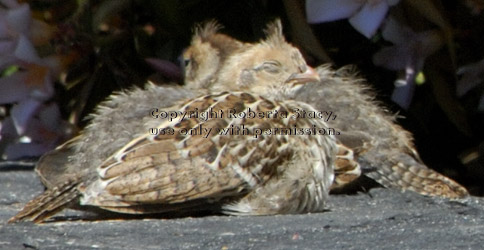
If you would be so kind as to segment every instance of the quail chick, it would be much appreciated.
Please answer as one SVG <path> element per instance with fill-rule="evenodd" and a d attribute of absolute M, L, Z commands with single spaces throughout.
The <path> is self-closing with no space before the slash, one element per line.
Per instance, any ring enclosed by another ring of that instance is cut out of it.
<path fill-rule="evenodd" d="M 243 43 L 226 35 L 218 33 L 219 25 L 213 22 L 208 22 L 205 27 L 198 29 L 190 47 L 184 52 L 184 57 L 187 62 L 187 71 L 192 73 L 186 75 L 185 84 L 191 86 L 202 88 L 206 88 L 210 91 L 243 91 L 252 86 L 252 83 L 258 81 L 244 64 L 249 64 L 254 60 L 262 58 L 270 58 L 272 55 L 277 56 L 279 47 L 275 47 L 270 50 L 266 50 L 262 53 L 254 46 L 243 54 L 244 58 L 239 59 L 241 55 L 235 56 L 232 55 L 248 49 L 251 45 L 248 43 Z M 359 165 L 354 159 L 358 156 L 354 154 L 355 150 L 338 142 L 338 153 L 335 160 L 335 180 L 331 189 L 341 188 L 352 181 L 358 178 L 361 174 L 361 170 Z M 275 65 L 275 62 L 270 62 L 262 66 L 268 70 L 276 70 L 284 66 L 288 63 L 284 60 L 304 60 L 293 56 L 290 58 L 279 58 L 278 62 L 281 65 Z M 207 65 L 209 61 L 212 69 L 204 71 L 212 74 L 209 81 L 203 79 L 207 79 L 205 74 L 198 74 L 197 70 L 204 68 L 197 65 L 202 64 Z M 274 33 L 281 32 L 278 36 L 282 36 L 282 27 L 280 21 L 276 21 L 274 25 L 270 26 L 266 33 Z M 276 93 L 271 93 L 272 98 L 279 98 Z M 204 82 L 203 86 L 195 82 Z M 229 79 L 238 79 L 236 82 Z M 256 90 L 259 91 L 272 91 L 270 90 Z M 350 136 L 344 135 L 347 137 L 355 137 L 354 135 Z M 358 143 L 358 147 L 364 145 Z M 353 141 L 360 140 L 358 137 Z M 191 74 L 197 76 L 192 78 Z M 217 82 L 217 78 L 222 80 Z M 242 70 L 233 70 L 245 68 Z M 281 49 L 289 49 L 289 47 Z M 365 142 L 365 146 L 369 145 Z M 288 98 L 295 98 L 291 96 Z M 359 147 L 357 150 L 361 151 Z"/>
<path fill-rule="evenodd" d="M 218 72 L 223 65 L 226 59 L 231 55 L 241 52 L 247 44 L 241 42 L 227 35 L 218 32 L 223 27 L 215 21 L 213 20 L 205 23 L 199 26 L 195 29 L 195 33 L 192 39 L 190 46 L 186 49 L 182 55 L 182 64 L 184 68 L 184 82 L 187 87 L 194 89 L 206 89 L 217 80 Z"/>
<path fill-rule="evenodd" d="M 319 83 L 307 84 L 291 98 L 306 102 L 314 106 L 318 111 L 332 111 L 337 113 L 337 118 L 331 121 L 331 125 L 342 130 L 342 134 L 337 136 L 339 148 L 335 166 L 335 181 L 332 186 L 333 190 L 340 189 L 360 176 L 361 172 L 360 165 L 366 170 L 364 174 L 386 187 L 414 191 L 423 195 L 440 196 L 451 198 L 464 197 L 468 195 L 467 190 L 456 182 L 427 167 L 420 159 L 418 154 L 413 145 L 411 134 L 398 125 L 394 116 L 387 111 L 375 101 L 369 87 L 362 84 L 363 80 L 358 78 L 355 74 L 349 72 L 347 67 L 337 71 L 332 70 L 327 66 L 319 66 L 318 71 L 321 79 Z M 215 85 L 210 88 L 215 90 L 234 89 L 244 89 L 244 82 L 251 81 L 250 77 L 244 77 L 244 71 L 238 71 L 242 76 L 239 82 L 230 82 L 232 86 Z M 236 60 L 222 65 L 221 71 L 215 70 L 222 78 L 231 78 L 232 71 L 222 68 L 231 69 L 237 64 Z M 357 163 L 353 162 L 355 158 L 359 159 Z M 214 46 L 220 48 L 220 43 Z M 228 81 L 219 81 L 223 83 Z"/>
<path fill-rule="evenodd" d="M 306 64 L 297 50 L 285 42 L 279 26 L 275 25 L 274 32 L 262 43 L 252 46 L 236 56 L 241 59 L 243 74 L 239 74 L 238 78 L 220 79 L 244 84 L 244 92 L 237 91 L 221 92 L 201 96 L 165 109 L 187 115 L 184 119 L 171 119 L 167 116 L 163 119 L 144 118 L 137 128 L 126 127 L 122 132 L 128 139 L 110 155 L 86 161 L 84 166 L 87 170 L 49 189 L 26 205 L 10 222 L 25 220 L 41 222 L 70 205 L 93 206 L 107 210 L 124 213 L 155 213 L 185 210 L 214 210 L 229 214 L 248 215 L 313 212 L 322 211 L 333 177 L 333 163 L 337 148 L 336 141 L 333 135 L 291 135 L 279 131 L 286 129 L 308 128 L 307 132 L 329 130 L 322 119 L 293 118 L 295 108 L 316 111 L 308 104 L 287 99 L 306 82 L 319 80 L 318 75 Z M 255 52 L 264 53 L 269 57 L 254 58 L 243 55 Z M 101 134 L 112 132 L 111 128 L 99 127 L 97 132 Z M 264 116 L 250 116 L 251 111 Z M 106 112 L 111 109 L 101 108 L 99 113 Z M 278 53 L 266 53 L 275 49 L 279 48 Z M 255 80 L 247 83 L 245 76 Z M 272 115 L 276 110 L 281 116 Z M 238 128 L 241 132 L 233 132 Z"/>

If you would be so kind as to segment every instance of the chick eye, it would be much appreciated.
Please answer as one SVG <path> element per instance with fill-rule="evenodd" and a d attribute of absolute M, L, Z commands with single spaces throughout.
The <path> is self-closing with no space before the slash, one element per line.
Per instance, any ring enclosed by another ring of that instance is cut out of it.
<path fill-rule="evenodd" d="M 266 61 L 268 62 L 264 62 L 259 68 L 258 66 L 258 70 L 263 70 L 267 72 L 272 74 L 276 74 L 280 72 L 281 71 L 281 67 L 280 63 L 279 63 L 275 61 Z"/>
<path fill-rule="evenodd" d="M 183 62 L 183 65 L 185 68 L 188 67 L 191 61 L 189 58 L 184 58 L 182 64 Z"/>
<path fill-rule="evenodd" d="M 192 53 L 190 49 L 187 49 L 183 51 L 183 52 L 178 58 L 179 65 L 184 69 L 185 69 L 190 65 L 193 58 L 192 57 Z"/>

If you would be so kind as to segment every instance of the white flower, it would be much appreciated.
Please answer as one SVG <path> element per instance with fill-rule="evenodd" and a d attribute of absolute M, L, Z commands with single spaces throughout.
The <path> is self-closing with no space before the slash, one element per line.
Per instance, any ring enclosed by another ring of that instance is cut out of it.
<path fill-rule="evenodd" d="M 14 67 L 18 69 L 7 75 L 0 76 L 0 104 L 13 104 L 10 110 L 10 116 L 3 120 L 0 129 L 1 148 L 6 148 L 4 156 L 10 158 L 22 156 L 21 152 L 15 149 L 30 147 L 23 152 L 24 156 L 29 155 L 36 155 L 52 148 L 52 143 L 57 142 L 62 135 L 59 131 L 54 133 L 52 124 L 48 125 L 46 120 L 41 118 L 38 114 L 51 114 L 44 116 L 58 119 L 58 111 L 50 105 L 43 104 L 54 95 L 54 82 L 58 77 L 64 65 L 60 56 L 39 57 L 34 46 L 34 40 L 38 42 L 50 37 L 51 31 L 47 25 L 32 19 L 29 4 L 21 4 L 13 0 L 0 0 L 0 69 L 0 73 L 8 67 Z M 9 9 L 1 8 L 2 5 Z"/>
<path fill-rule="evenodd" d="M 373 60 L 375 65 L 380 66 L 397 71 L 403 71 L 404 75 L 403 79 L 398 79 L 395 83 L 396 87 L 392 95 L 392 100 L 398 104 L 403 108 L 407 109 L 410 105 L 415 87 L 415 78 L 422 70 L 426 58 L 441 48 L 444 44 L 444 40 L 439 31 L 435 30 L 427 31 L 416 33 L 408 27 L 401 25 L 392 18 L 388 18 L 384 26 L 382 33 L 383 38 L 393 43 L 395 46 L 387 47 L 382 49 L 374 55 Z"/>
<path fill-rule="evenodd" d="M 484 59 L 476 63 L 466 65 L 459 68 L 457 72 L 458 75 L 462 75 L 461 79 L 457 82 L 457 96 L 461 97 L 471 90 L 484 83 Z M 478 106 L 478 111 L 484 111 L 484 91 L 480 98 Z"/>
<path fill-rule="evenodd" d="M 53 87 L 53 83 L 55 76 L 59 70 L 59 65 L 55 57 L 40 59 L 30 41 L 23 36 L 19 39 L 16 49 L 10 56 L 10 61 L 14 61 L 22 69 L 9 76 L 0 78 L 0 104 L 15 103 L 11 111 L 13 120 L 18 133 L 23 134 L 31 116 L 42 103 L 51 98 L 54 92 Z"/>
<path fill-rule="evenodd" d="M 390 7 L 397 4 L 400 0 L 306 0 L 306 7 L 307 19 L 309 23 L 315 23 L 328 22 L 348 18 L 351 25 L 359 32 L 368 38 L 373 36 L 384 19 Z"/>
<path fill-rule="evenodd" d="M 41 104 L 31 119 L 24 134 L 18 134 L 11 116 L 7 118 L 1 123 L 1 137 L 0 144 L 6 144 L 1 146 L 6 148 L 1 158 L 10 159 L 15 159 L 28 156 L 39 156 L 54 148 L 60 143 L 66 140 L 73 131 L 67 123 L 62 121 L 60 117 L 60 112 L 58 106 L 54 103 L 49 104 Z"/>

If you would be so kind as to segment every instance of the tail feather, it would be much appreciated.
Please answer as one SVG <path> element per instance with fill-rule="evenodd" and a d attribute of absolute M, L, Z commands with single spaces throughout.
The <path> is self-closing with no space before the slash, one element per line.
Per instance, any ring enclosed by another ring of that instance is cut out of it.
<path fill-rule="evenodd" d="M 36 223 L 39 223 L 44 221 L 66 207 L 71 204 L 72 201 L 79 197 L 80 194 L 77 188 L 79 182 L 72 181 L 68 181 L 61 186 L 55 187 L 47 190 L 39 196 L 28 202 L 20 212 L 9 220 L 8 223 L 11 223 L 21 221 L 32 221 Z"/>
<path fill-rule="evenodd" d="M 403 154 L 398 155 L 400 156 L 388 157 L 382 160 L 384 167 L 379 167 L 374 171 L 365 174 L 387 188 L 395 188 L 403 190 L 410 190 L 424 195 L 433 196 L 438 196 L 455 199 L 456 198 L 462 198 L 469 195 L 467 190 L 461 185 L 447 177 L 427 167 L 423 164 L 419 162 L 409 155 Z"/>

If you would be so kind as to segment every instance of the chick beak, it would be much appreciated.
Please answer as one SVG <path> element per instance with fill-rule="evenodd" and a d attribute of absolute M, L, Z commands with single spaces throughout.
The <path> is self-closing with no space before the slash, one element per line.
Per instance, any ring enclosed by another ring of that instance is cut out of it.
<path fill-rule="evenodd" d="M 320 81 L 320 79 L 319 75 L 312 67 L 308 66 L 307 66 L 305 71 L 301 73 L 295 73 L 290 76 L 286 81 L 286 83 L 291 83 L 291 82 L 295 85 L 302 84 L 308 82 L 315 82 Z"/>

